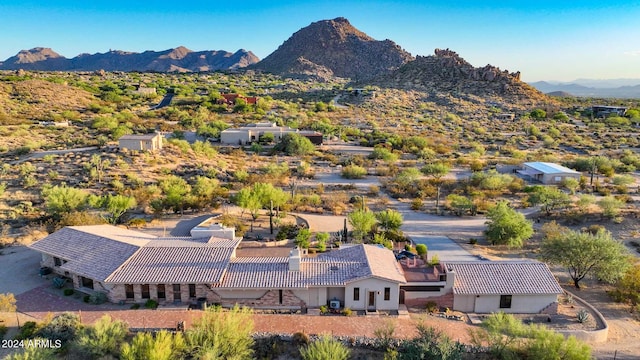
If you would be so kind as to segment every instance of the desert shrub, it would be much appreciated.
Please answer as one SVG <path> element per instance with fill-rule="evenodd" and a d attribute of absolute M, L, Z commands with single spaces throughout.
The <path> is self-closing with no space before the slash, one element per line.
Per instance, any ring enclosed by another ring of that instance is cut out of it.
<path fill-rule="evenodd" d="M 438 311 L 438 306 L 436 302 L 432 301 L 428 301 L 426 304 L 426 308 L 427 312 L 432 313 L 434 313 Z"/>
<path fill-rule="evenodd" d="M 144 307 L 148 309 L 155 309 L 158 307 L 158 303 L 156 300 L 150 299 L 145 302 Z"/>
<path fill-rule="evenodd" d="M 222 359 L 246 359 L 253 358 L 253 339 L 251 335 L 253 331 L 253 321 L 251 309 L 245 308 L 241 308 L 237 306 L 230 310 L 224 310 L 219 307 L 210 307 L 203 313 L 202 317 L 194 322 L 193 326 L 186 334 L 187 345 L 190 349 L 195 358 Z"/>
<path fill-rule="evenodd" d="M 411 210 L 418 211 L 422 209 L 423 205 L 423 200 L 418 198 L 415 199 L 411 201 Z"/>
<path fill-rule="evenodd" d="M 132 218 L 128 223 L 128 225 L 129 227 L 140 228 L 145 226 L 147 222 L 146 221 L 144 218 Z"/>
<path fill-rule="evenodd" d="M 95 292 L 89 296 L 89 301 L 91 304 L 95 304 L 97 305 L 105 303 L 107 300 L 107 296 L 105 293 L 101 292 Z"/>
<path fill-rule="evenodd" d="M 581 309 L 581 310 L 577 312 L 576 317 L 578 322 L 581 323 L 585 323 L 589 318 L 590 314 L 585 309 Z"/>
<path fill-rule="evenodd" d="M 393 340 L 393 336 L 395 329 L 394 323 L 390 320 L 386 321 L 379 327 L 374 330 L 374 336 L 378 343 L 378 348 L 383 349 L 387 349 L 391 344 Z"/>
<path fill-rule="evenodd" d="M 64 343 L 73 340 L 81 327 L 81 324 L 78 316 L 72 313 L 67 312 L 56 316 L 47 324 L 37 332 L 37 335 L 52 340 L 60 340 Z"/>
<path fill-rule="evenodd" d="M 90 295 L 84 295 L 83 298 L 83 302 L 88 303 L 89 303 L 90 299 Z"/>
<path fill-rule="evenodd" d="M 66 297 L 67 296 L 73 295 L 74 291 L 74 289 L 66 288 L 68 289 L 64 289 L 63 293 Z"/>
<path fill-rule="evenodd" d="M 275 359 L 280 357 L 283 353 L 286 348 L 284 341 L 279 335 L 271 335 L 267 337 L 260 337 L 254 340 L 253 350 L 254 352 L 254 357 L 257 359 Z"/>
<path fill-rule="evenodd" d="M 114 355 L 118 354 L 120 345 L 123 343 L 128 332 L 127 324 L 119 320 L 113 321 L 109 315 L 103 315 L 94 325 L 83 329 L 79 335 L 77 340 L 74 345 L 74 350 L 78 352 L 85 357 L 98 358 L 105 356 L 109 354 Z"/>
<path fill-rule="evenodd" d="M 28 321 L 23 324 L 18 333 L 15 337 L 16 340 L 21 340 L 28 339 L 33 337 L 37 329 L 37 323 L 33 321 Z"/>
<path fill-rule="evenodd" d="M 292 337 L 292 341 L 293 345 L 297 346 L 297 347 L 309 344 L 310 340 L 309 341 L 309 337 L 306 333 L 302 332 L 295 332 Z"/>
<path fill-rule="evenodd" d="M 325 305 L 321 305 L 319 309 L 321 314 L 327 314 L 329 311 L 328 307 Z"/>
<path fill-rule="evenodd" d="M 136 303 L 135 303 L 131 305 L 130 308 L 131 309 L 136 310 L 140 308 L 140 304 Z"/>
<path fill-rule="evenodd" d="M 303 360 L 345 360 L 349 358 L 350 350 L 340 342 L 327 335 L 323 335 L 317 340 L 303 348 L 300 349 L 300 353 Z"/>
<path fill-rule="evenodd" d="M 367 174 L 367 170 L 364 168 L 360 166 L 356 165 L 348 165 L 342 169 L 341 176 L 348 179 L 360 179 L 364 178 Z"/>
<path fill-rule="evenodd" d="M 345 316 L 351 316 L 353 315 L 353 311 L 349 308 L 345 308 L 342 310 L 342 314 Z"/>

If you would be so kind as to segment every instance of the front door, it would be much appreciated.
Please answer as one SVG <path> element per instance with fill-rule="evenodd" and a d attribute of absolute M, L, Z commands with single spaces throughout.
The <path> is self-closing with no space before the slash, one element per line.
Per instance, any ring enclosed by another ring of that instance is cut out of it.
<path fill-rule="evenodd" d="M 375 295 L 376 295 L 375 291 L 369 291 L 368 294 L 368 298 L 367 309 L 370 310 L 375 310 L 376 306 L 375 305 Z"/>

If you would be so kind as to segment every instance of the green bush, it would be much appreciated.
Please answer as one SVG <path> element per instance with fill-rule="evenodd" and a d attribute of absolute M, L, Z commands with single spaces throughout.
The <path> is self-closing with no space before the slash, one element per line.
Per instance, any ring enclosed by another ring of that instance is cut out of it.
<path fill-rule="evenodd" d="M 47 324 L 37 332 L 37 335 L 52 340 L 60 340 L 64 342 L 67 342 L 75 339 L 77 333 L 81 327 L 79 317 L 75 314 L 66 312 L 56 316 Z"/>
<path fill-rule="evenodd" d="M 325 360 L 329 359 L 334 360 L 345 360 L 349 358 L 350 350 L 345 345 L 338 341 L 327 335 L 323 335 L 321 338 L 303 348 L 300 349 L 300 353 L 303 360 Z"/>
<path fill-rule="evenodd" d="M 89 303 L 90 299 L 90 295 L 85 295 L 83 298 L 83 302 L 88 303 Z"/>
<path fill-rule="evenodd" d="M 107 296 L 105 293 L 101 292 L 96 292 L 91 295 L 90 294 L 89 301 L 92 305 L 93 304 L 97 305 L 105 303 L 107 300 Z"/>
<path fill-rule="evenodd" d="M 321 314 L 327 314 L 329 311 L 328 307 L 325 305 L 321 305 L 319 309 Z"/>
<path fill-rule="evenodd" d="M 66 290 L 65 288 L 63 292 L 64 296 L 68 296 L 73 295 L 74 291 L 74 289 L 67 288 Z"/>
<path fill-rule="evenodd" d="M 438 311 L 438 306 L 436 302 L 432 301 L 428 301 L 426 304 L 426 308 L 427 312 L 432 313 L 434 313 Z"/>
<path fill-rule="evenodd" d="M 367 170 L 364 168 L 360 166 L 356 165 L 349 165 L 343 168 L 341 173 L 342 177 L 349 179 L 360 179 L 364 178 L 367 174 Z"/>
<path fill-rule="evenodd" d="M 144 307 L 148 309 L 156 309 L 158 306 L 158 302 L 152 299 L 150 299 L 145 302 Z"/>
<path fill-rule="evenodd" d="M 140 308 L 140 304 L 135 303 L 131 305 L 130 309 L 138 309 Z"/>
<path fill-rule="evenodd" d="M 22 340 L 32 338 L 35 333 L 37 326 L 36 322 L 32 321 L 27 321 L 21 327 L 19 332 L 15 337 L 16 340 Z"/>
<path fill-rule="evenodd" d="M 353 311 L 349 308 L 345 308 L 342 310 L 342 314 L 345 316 L 351 316 L 353 315 Z"/>

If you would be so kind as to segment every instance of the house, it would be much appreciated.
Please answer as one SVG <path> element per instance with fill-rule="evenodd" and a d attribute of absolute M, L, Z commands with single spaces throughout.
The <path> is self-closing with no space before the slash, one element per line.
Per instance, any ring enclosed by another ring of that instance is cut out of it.
<path fill-rule="evenodd" d="M 244 100 L 247 104 L 248 105 L 253 105 L 257 104 L 258 98 L 256 97 L 246 97 L 242 95 L 233 93 L 234 94 L 221 94 L 221 98 L 217 100 L 217 103 L 223 105 L 227 105 L 232 106 L 236 104 L 236 100 L 239 99 Z"/>
<path fill-rule="evenodd" d="M 152 134 L 134 135 L 124 135 L 119 138 L 119 148 L 129 150 L 136 150 L 140 151 L 143 150 L 154 151 L 162 149 L 163 142 L 162 135 L 158 133 L 150 133 Z"/>
<path fill-rule="evenodd" d="M 487 313 L 502 311 L 512 313 L 547 313 L 552 314 L 557 312 L 557 296 L 563 292 L 556 279 L 544 263 L 520 260 L 521 261 L 482 261 L 448 262 L 432 267 L 419 267 L 412 266 L 404 267 L 406 282 L 400 286 L 400 302 L 413 307 L 424 307 L 426 303 L 433 302 L 440 306 L 464 312 Z M 404 266 L 410 265 L 416 260 L 403 260 Z"/>
<path fill-rule="evenodd" d="M 600 105 L 592 106 L 592 113 L 594 117 L 598 118 L 602 117 L 606 117 L 612 114 L 619 116 L 624 116 L 627 110 L 627 107 L 609 106 Z"/>
<path fill-rule="evenodd" d="M 89 293 L 96 291 L 105 293 L 110 302 L 143 302 L 151 298 L 161 303 L 191 303 L 202 301 L 230 306 L 238 304 L 259 308 L 298 309 L 334 304 L 356 310 L 397 310 L 399 302 L 399 287 L 405 280 L 401 269 L 390 250 L 371 245 L 359 245 L 347 247 L 310 257 L 303 251 L 294 248 L 288 257 L 236 257 L 237 239 L 178 237 L 163 238 L 109 225 L 66 227 L 31 245 L 32 249 L 39 251 L 42 255 L 41 265 L 70 280 L 77 290 Z"/>
<path fill-rule="evenodd" d="M 260 123 L 250 124 L 243 127 L 226 129 L 221 132 L 221 143 L 224 144 L 243 145 L 252 143 L 259 140 L 261 136 L 268 133 L 273 135 L 276 142 L 280 140 L 286 133 L 295 133 L 308 138 L 316 145 L 322 144 L 322 134 L 314 131 L 303 131 L 282 126 L 278 126 L 274 123 L 266 122 L 264 123 Z"/>
<path fill-rule="evenodd" d="M 564 292 L 546 264 L 535 261 L 479 261 L 477 262 L 450 262 L 445 264 L 448 277 L 453 277 L 453 309 L 464 312 L 487 313 L 497 312 L 518 313 L 557 313 L 557 296 Z"/>
<path fill-rule="evenodd" d="M 190 230 L 191 237 L 196 238 L 213 237 L 217 238 L 230 239 L 235 239 L 235 227 L 228 227 L 217 221 L 216 217 L 209 217 L 196 226 Z"/>
<path fill-rule="evenodd" d="M 571 178 L 579 180 L 581 176 L 580 172 L 568 168 L 555 163 L 539 162 L 528 162 L 522 164 L 522 168 L 516 172 L 525 178 L 526 178 L 546 184 L 560 184 L 566 179 Z"/>

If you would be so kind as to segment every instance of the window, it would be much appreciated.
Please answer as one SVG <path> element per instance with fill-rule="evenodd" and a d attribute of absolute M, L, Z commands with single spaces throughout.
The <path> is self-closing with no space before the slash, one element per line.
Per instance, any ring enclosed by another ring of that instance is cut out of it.
<path fill-rule="evenodd" d="M 157 295 L 158 299 L 165 299 L 166 297 L 165 289 L 165 285 L 164 284 L 160 284 L 158 285 L 157 286 Z"/>
<path fill-rule="evenodd" d="M 127 299 L 132 299 L 134 298 L 134 294 L 133 285 L 131 284 L 126 284 L 125 287 L 125 294 Z"/>
<path fill-rule="evenodd" d="M 60 258 L 56 257 L 54 257 L 54 265 L 57 266 L 61 266 L 62 264 L 62 262 Z"/>
<path fill-rule="evenodd" d="M 512 299 L 512 295 L 501 295 L 500 298 L 500 308 L 511 308 Z"/>
<path fill-rule="evenodd" d="M 389 287 L 385 287 L 384 290 L 384 300 L 386 301 L 390 300 L 390 289 Z"/>
<path fill-rule="evenodd" d="M 144 284 L 142 285 L 141 286 L 141 297 L 144 299 L 149 299 L 150 297 L 150 293 L 149 286 L 148 284 Z"/>
<path fill-rule="evenodd" d="M 94 284 L 92 279 L 86 278 L 85 277 L 81 277 L 81 281 L 82 287 L 89 288 L 89 289 L 93 289 L 94 288 Z"/>
<path fill-rule="evenodd" d="M 283 290 L 279 290 L 279 304 L 282 304 L 283 302 Z"/>
<path fill-rule="evenodd" d="M 360 297 L 360 291 L 359 287 L 355 287 L 353 290 L 353 300 L 355 301 L 359 301 Z"/>
<path fill-rule="evenodd" d="M 195 284 L 189 284 L 189 297 L 194 298 L 196 297 L 196 288 Z"/>

